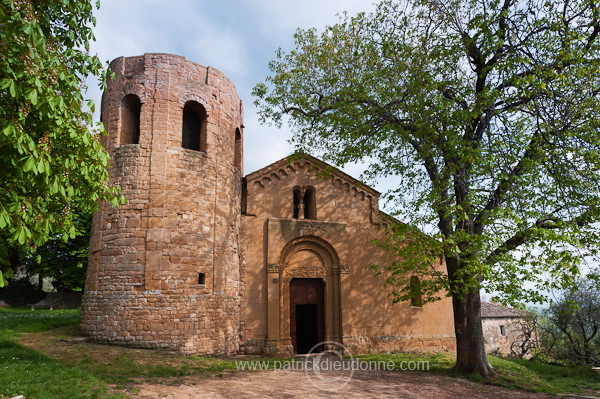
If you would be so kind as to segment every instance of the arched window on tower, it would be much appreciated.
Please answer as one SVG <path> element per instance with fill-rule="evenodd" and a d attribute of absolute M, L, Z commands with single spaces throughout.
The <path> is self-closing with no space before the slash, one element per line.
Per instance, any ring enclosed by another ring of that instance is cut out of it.
<path fill-rule="evenodd" d="M 316 192 L 314 188 L 310 187 L 303 189 L 299 187 L 295 187 L 293 191 L 293 218 L 298 219 L 316 219 Z"/>
<path fill-rule="evenodd" d="M 206 124 L 207 116 L 205 108 L 202 105 L 195 101 L 189 101 L 185 103 L 183 110 L 182 137 L 182 147 L 188 149 L 199 151 L 206 151 Z"/>
<path fill-rule="evenodd" d="M 234 159 L 234 166 L 240 170 L 241 170 L 242 160 L 242 146 L 241 133 L 239 128 L 236 128 L 235 135 L 235 145 L 234 152 L 235 150 Z"/>
<path fill-rule="evenodd" d="M 120 145 L 131 144 L 139 144 L 140 132 L 140 125 L 141 103 L 139 97 L 133 94 L 124 96 L 121 102 L 121 122 Z"/>

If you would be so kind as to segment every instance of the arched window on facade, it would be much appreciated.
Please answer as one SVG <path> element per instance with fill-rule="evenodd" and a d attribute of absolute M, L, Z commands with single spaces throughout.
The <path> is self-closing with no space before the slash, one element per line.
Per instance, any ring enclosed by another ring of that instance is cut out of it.
<path fill-rule="evenodd" d="M 235 135 L 235 145 L 234 152 L 235 150 L 234 159 L 234 166 L 239 169 L 241 170 L 242 160 L 242 146 L 241 133 L 239 128 L 236 128 Z"/>
<path fill-rule="evenodd" d="M 298 219 L 316 219 L 316 193 L 314 188 L 310 187 L 303 189 L 299 187 L 295 187 L 293 191 L 293 218 Z"/>
<path fill-rule="evenodd" d="M 305 190 L 303 199 L 304 205 L 304 219 L 316 219 L 316 195 L 314 187 L 309 187 Z"/>
<path fill-rule="evenodd" d="M 296 186 L 293 190 L 293 217 L 294 219 L 298 219 L 300 214 L 303 214 L 303 210 L 301 213 L 301 203 L 303 208 L 302 199 L 302 192 L 301 188 L 297 187 Z"/>
<path fill-rule="evenodd" d="M 140 126 L 141 104 L 139 97 L 133 94 L 124 96 L 121 102 L 121 122 L 120 145 L 131 144 L 139 144 L 140 132 Z"/>
<path fill-rule="evenodd" d="M 422 289 L 420 280 L 418 276 L 411 276 L 409 284 L 409 291 L 411 299 L 411 306 L 418 307 L 423 307 L 422 293 Z"/>
<path fill-rule="evenodd" d="M 185 103 L 183 111 L 182 136 L 182 147 L 188 149 L 199 151 L 206 151 L 206 124 L 207 116 L 205 108 L 202 105 L 195 101 L 189 101 Z"/>

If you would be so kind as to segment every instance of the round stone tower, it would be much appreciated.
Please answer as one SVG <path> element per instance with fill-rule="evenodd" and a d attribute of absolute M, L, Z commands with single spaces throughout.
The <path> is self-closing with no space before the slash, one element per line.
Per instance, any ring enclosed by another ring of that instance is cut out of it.
<path fill-rule="evenodd" d="M 121 186 L 128 203 L 117 208 L 103 202 L 93 221 L 88 273 L 82 305 L 81 331 L 94 340 L 135 346 L 171 349 L 190 354 L 233 354 L 239 350 L 243 261 L 240 234 L 243 112 L 241 102 L 231 81 L 218 70 L 193 63 L 180 56 L 165 54 L 146 54 L 142 56 L 115 59 L 110 66 L 115 78 L 109 80 L 102 101 L 102 120 L 108 133 L 101 139 L 111 158 L 110 173 L 112 181 Z"/>

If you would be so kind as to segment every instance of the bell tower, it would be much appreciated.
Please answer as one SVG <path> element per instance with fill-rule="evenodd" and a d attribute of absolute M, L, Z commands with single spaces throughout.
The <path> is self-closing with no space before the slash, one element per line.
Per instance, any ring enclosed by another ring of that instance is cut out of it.
<path fill-rule="evenodd" d="M 241 102 L 231 81 L 218 70 L 193 63 L 180 56 L 165 54 L 147 54 L 140 56 L 115 59 L 109 66 L 115 77 L 109 79 L 102 101 L 102 120 L 108 134 L 101 139 L 111 158 L 110 173 L 112 181 L 119 185 L 128 203 L 117 208 L 102 202 L 93 220 L 88 272 L 82 306 L 81 331 L 95 341 L 155 348 L 166 348 L 189 354 L 230 354 L 238 352 L 240 341 L 240 309 L 243 290 L 243 251 L 240 235 L 242 164 L 243 114 Z"/>

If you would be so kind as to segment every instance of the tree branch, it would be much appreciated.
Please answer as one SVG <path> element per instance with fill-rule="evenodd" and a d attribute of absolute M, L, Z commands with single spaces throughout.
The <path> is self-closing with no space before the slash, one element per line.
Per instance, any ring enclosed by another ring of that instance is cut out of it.
<path fill-rule="evenodd" d="M 483 231 L 483 227 L 485 220 L 492 210 L 503 204 L 505 200 L 505 196 L 512 188 L 516 180 L 525 170 L 528 162 L 535 158 L 535 154 L 539 151 L 538 144 L 542 137 L 541 131 L 537 130 L 531 139 L 524 154 L 518 163 L 511 171 L 506 178 L 500 181 L 485 206 L 476 217 L 474 222 L 476 234 L 481 234 Z"/>
<path fill-rule="evenodd" d="M 532 229 L 537 228 L 551 230 L 560 228 L 566 225 L 576 225 L 580 227 L 588 225 L 594 221 L 592 216 L 596 213 L 595 207 L 590 207 L 578 216 L 570 220 L 566 220 L 556 217 L 549 216 L 542 219 L 538 219 L 534 224 L 524 229 L 517 232 L 498 247 L 486 257 L 485 262 L 487 264 L 491 264 L 499 257 L 509 252 L 530 241 L 533 237 L 531 234 Z"/>
<path fill-rule="evenodd" d="M 408 140 L 413 148 L 422 160 L 431 182 L 434 189 L 438 191 L 441 199 L 440 203 L 435 205 L 438 216 L 438 226 L 443 235 L 446 237 L 450 236 L 453 232 L 452 226 L 453 222 L 452 218 L 449 214 L 447 207 L 450 201 L 448 193 L 448 188 L 435 162 L 433 155 L 431 151 L 424 151 L 420 143 L 415 138 Z"/>

